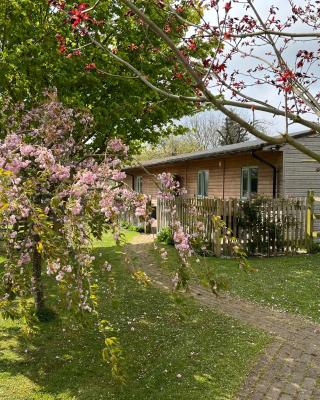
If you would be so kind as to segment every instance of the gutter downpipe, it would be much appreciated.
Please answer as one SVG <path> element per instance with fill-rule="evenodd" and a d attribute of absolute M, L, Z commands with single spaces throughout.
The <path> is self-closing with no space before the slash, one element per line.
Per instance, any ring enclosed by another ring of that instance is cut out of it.
<path fill-rule="evenodd" d="M 224 157 L 223 162 L 223 199 L 225 199 L 225 174 L 226 170 L 225 172 L 226 168 L 226 160 Z"/>
<path fill-rule="evenodd" d="M 252 151 L 251 154 L 254 158 L 258 160 L 273 169 L 273 198 L 276 198 L 277 192 L 277 167 L 268 161 L 262 158 L 255 153 L 255 151 Z"/>

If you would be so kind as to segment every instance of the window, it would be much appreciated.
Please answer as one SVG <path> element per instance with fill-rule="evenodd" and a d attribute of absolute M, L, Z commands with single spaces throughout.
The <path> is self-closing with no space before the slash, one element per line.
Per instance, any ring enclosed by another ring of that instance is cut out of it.
<path fill-rule="evenodd" d="M 139 192 L 137 193 L 142 193 L 142 176 L 136 176 L 134 179 L 134 191 Z"/>
<path fill-rule="evenodd" d="M 258 190 L 258 168 L 256 167 L 243 167 L 241 171 L 241 197 L 244 198 L 248 198 L 252 196 L 253 195 L 257 194 Z"/>
<path fill-rule="evenodd" d="M 198 171 L 197 193 L 197 195 L 203 197 L 207 197 L 208 195 L 208 184 L 209 172 L 206 170 L 201 170 L 203 171 Z"/>

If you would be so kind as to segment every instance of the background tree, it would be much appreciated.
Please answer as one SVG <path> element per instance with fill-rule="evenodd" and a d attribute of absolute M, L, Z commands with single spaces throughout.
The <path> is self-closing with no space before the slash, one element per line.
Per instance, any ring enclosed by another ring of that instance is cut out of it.
<path fill-rule="evenodd" d="M 218 146 L 222 146 L 228 144 L 240 143 L 250 138 L 246 130 L 236 123 L 231 120 L 222 118 L 221 113 L 207 111 L 183 118 L 179 121 L 184 127 L 180 135 L 173 133 L 163 139 L 156 145 L 145 144 L 141 147 L 140 154 L 134 157 L 136 160 L 141 161 L 154 159 L 172 156 L 180 154 L 196 152 L 196 151 L 211 150 Z M 255 126 L 265 132 L 271 129 L 267 121 L 254 121 Z M 242 118 L 251 123 L 247 115 L 241 114 Z"/>
<path fill-rule="evenodd" d="M 244 128 L 240 125 L 232 120 L 228 117 L 226 117 L 223 126 L 219 129 L 217 131 L 219 135 L 219 145 L 227 145 L 239 143 L 246 141 L 249 139 L 248 134 L 245 128 Z"/>
<path fill-rule="evenodd" d="M 134 157 L 135 160 L 142 161 L 163 158 L 173 156 L 180 154 L 190 153 L 201 150 L 203 149 L 196 140 L 190 139 L 187 135 L 183 135 L 179 136 L 172 134 L 166 138 L 163 138 L 157 146 L 152 146 L 147 144 L 141 147 L 140 154 Z"/>
<path fill-rule="evenodd" d="M 185 134 L 186 140 L 195 141 L 197 144 L 197 150 L 209 150 L 214 148 L 219 145 L 219 135 L 218 130 L 222 126 L 223 120 L 220 115 L 214 112 L 208 112 L 198 113 L 192 116 L 187 117 L 183 118 L 182 123 L 188 130 Z"/>
<path fill-rule="evenodd" d="M 112 55 L 109 47 L 113 42 L 102 43 L 103 34 L 91 24 L 99 10 L 106 6 L 106 2 L 102 0 L 94 3 L 93 7 L 85 8 L 81 11 L 77 26 L 73 25 L 73 7 L 62 7 L 55 3 L 65 15 L 70 15 L 66 20 L 66 26 L 73 26 L 72 31 L 77 38 L 80 32 L 84 43 L 95 44 L 102 54 L 109 55 L 124 66 L 154 91 L 170 99 L 201 104 L 210 104 L 253 135 L 269 143 L 281 145 L 287 142 L 315 160 L 320 161 L 320 155 L 296 140 L 288 134 L 289 124 L 297 124 L 320 133 L 320 124 L 316 121 L 320 114 L 317 69 L 319 65 L 319 54 L 314 49 L 320 36 L 317 16 L 320 11 L 317 1 L 306 0 L 304 7 L 296 5 L 293 0 L 288 0 L 286 16 L 281 17 L 276 6 L 272 5 L 267 12 L 251 0 L 241 1 L 215 1 L 189 2 L 179 1 L 174 4 L 162 1 L 141 1 L 120 0 L 116 2 L 119 8 L 122 19 L 135 26 L 142 24 L 154 33 L 137 45 L 145 45 L 151 41 L 161 39 L 172 57 L 165 56 L 168 67 L 175 71 L 169 79 L 160 79 L 154 67 L 152 74 L 145 74 L 142 65 L 131 63 L 127 54 Z M 284 118 L 282 135 L 276 137 L 266 134 L 230 110 L 229 106 L 266 113 Z M 269 100 L 264 98 L 263 89 L 250 94 L 247 89 L 256 85 L 273 87 L 280 94 L 276 104 L 271 104 Z M 170 86 L 175 77 L 181 80 L 186 88 L 193 88 L 194 96 Z M 296 57 L 288 57 L 286 51 L 294 45 L 297 50 Z M 190 19 L 190 10 L 194 11 L 202 18 L 200 22 Z M 215 20 L 207 20 L 206 15 L 216 15 Z M 231 65 L 235 57 L 239 57 L 236 66 Z M 251 61 L 240 63 L 241 57 Z M 155 15 L 160 16 L 159 20 L 155 20 Z M 303 39 L 309 40 L 300 44 Z"/>
<path fill-rule="evenodd" d="M 61 35 L 67 30 L 61 18 L 45 0 L 13 0 L 2 3 L 0 10 L 0 102 L 5 103 L 10 97 L 13 104 L 23 102 L 25 108 L 30 109 L 36 103 L 43 99 L 43 91 L 48 88 L 57 88 L 60 99 L 65 105 L 79 109 L 89 109 L 95 120 L 95 129 L 92 133 L 93 138 L 85 137 L 93 148 L 100 148 L 105 144 L 108 137 L 120 137 L 133 148 L 142 141 L 156 143 L 162 136 L 170 133 L 173 119 L 178 119 L 189 112 L 194 107 L 184 103 L 177 107 L 174 101 L 165 98 L 141 84 L 137 77 L 130 74 L 124 66 L 115 62 L 111 57 L 101 53 L 100 49 L 90 45 L 75 51 L 67 51 L 68 46 L 73 45 L 75 50 L 81 44 L 81 40 L 70 35 L 64 40 Z M 113 48 L 120 54 L 128 53 L 130 63 L 142 65 L 146 75 L 151 75 L 157 70 L 159 79 L 167 80 L 172 74 L 167 64 L 168 51 L 160 40 L 154 40 L 152 50 L 140 45 L 150 37 L 150 30 L 143 24 L 128 24 L 126 19 L 119 18 L 121 10 L 115 1 L 105 1 L 97 14 L 98 20 L 118 21 L 116 30 L 113 22 L 102 29 L 102 25 L 97 25 L 105 37 L 105 41 L 112 43 Z M 176 79 L 169 85 L 174 90 L 181 90 L 185 93 L 189 93 L 190 89 L 182 88 L 180 80 Z M 3 125 L 7 119 L 5 114 L 0 121 L 0 129 L 4 135 Z M 154 12 L 153 18 L 162 20 L 162 16 Z"/>

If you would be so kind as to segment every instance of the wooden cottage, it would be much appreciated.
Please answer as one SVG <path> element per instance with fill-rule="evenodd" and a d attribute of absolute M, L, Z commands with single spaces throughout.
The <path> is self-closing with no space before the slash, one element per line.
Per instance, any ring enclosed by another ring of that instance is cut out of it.
<path fill-rule="evenodd" d="M 155 201 L 158 190 L 151 175 L 163 172 L 171 172 L 180 181 L 182 186 L 186 188 L 188 197 L 198 196 L 205 197 L 214 197 L 223 199 L 232 198 L 245 198 L 257 194 L 272 197 L 304 197 L 310 189 L 320 196 L 320 174 L 317 170 L 320 166 L 308 157 L 289 145 L 271 145 L 260 140 L 255 140 L 238 144 L 222 146 L 210 150 L 180 155 L 144 162 L 142 166 L 133 166 L 127 169 L 127 183 L 137 191 L 151 196 Z M 320 135 L 310 131 L 305 131 L 292 134 L 294 138 L 315 151 L 320 152 Z"/>

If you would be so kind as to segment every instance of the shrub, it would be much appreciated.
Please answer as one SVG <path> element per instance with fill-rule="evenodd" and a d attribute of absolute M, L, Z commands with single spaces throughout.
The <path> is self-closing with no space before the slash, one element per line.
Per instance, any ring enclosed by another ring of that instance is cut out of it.
<path fill-rule="evenodd" d="M 314 243 L 314 242 L 310 245 L 309 249 L 309 253 L 311 254 L 315 254 L 320 253 L 320 243 Z"/>
<path fill-rule="evenodd" d="M 157 241 L 163 243 L 170 245 L 174 245 L 174 241 L 173 236 L 172 229 L 168 227 L 165 227 L 160 230 L 157 235 Z"/>
<path fill-rule="evenodd" d="M 134 225 L 128 222 L 122 222 L 121 224 L 122 228 L 123 228 L 130 231 L 142 233 L 144 232 L 144 226 L 142 225 Z"/>
<path fill-rule="evenodd" d="M 275 216 L 271 215 L 268 206 L 269 199 L 259 196 L 249 200 L 242 200 L 239 207 L 240 215 L 238 222 L 238 226 L 248 232 L 249 232 L 251 240 L 245 245 L 247 246 L 246 250 L 249 255 L 253 255 L 260 251 L 267 254 L 271 242 L 279 251 L 283 250 L 284 242 L 284 231 L 296 225 L 296 220 L 293 216 L 284 214 L 277 212 Z M 294 206 L 300 207 L 299 202 Z"/>

